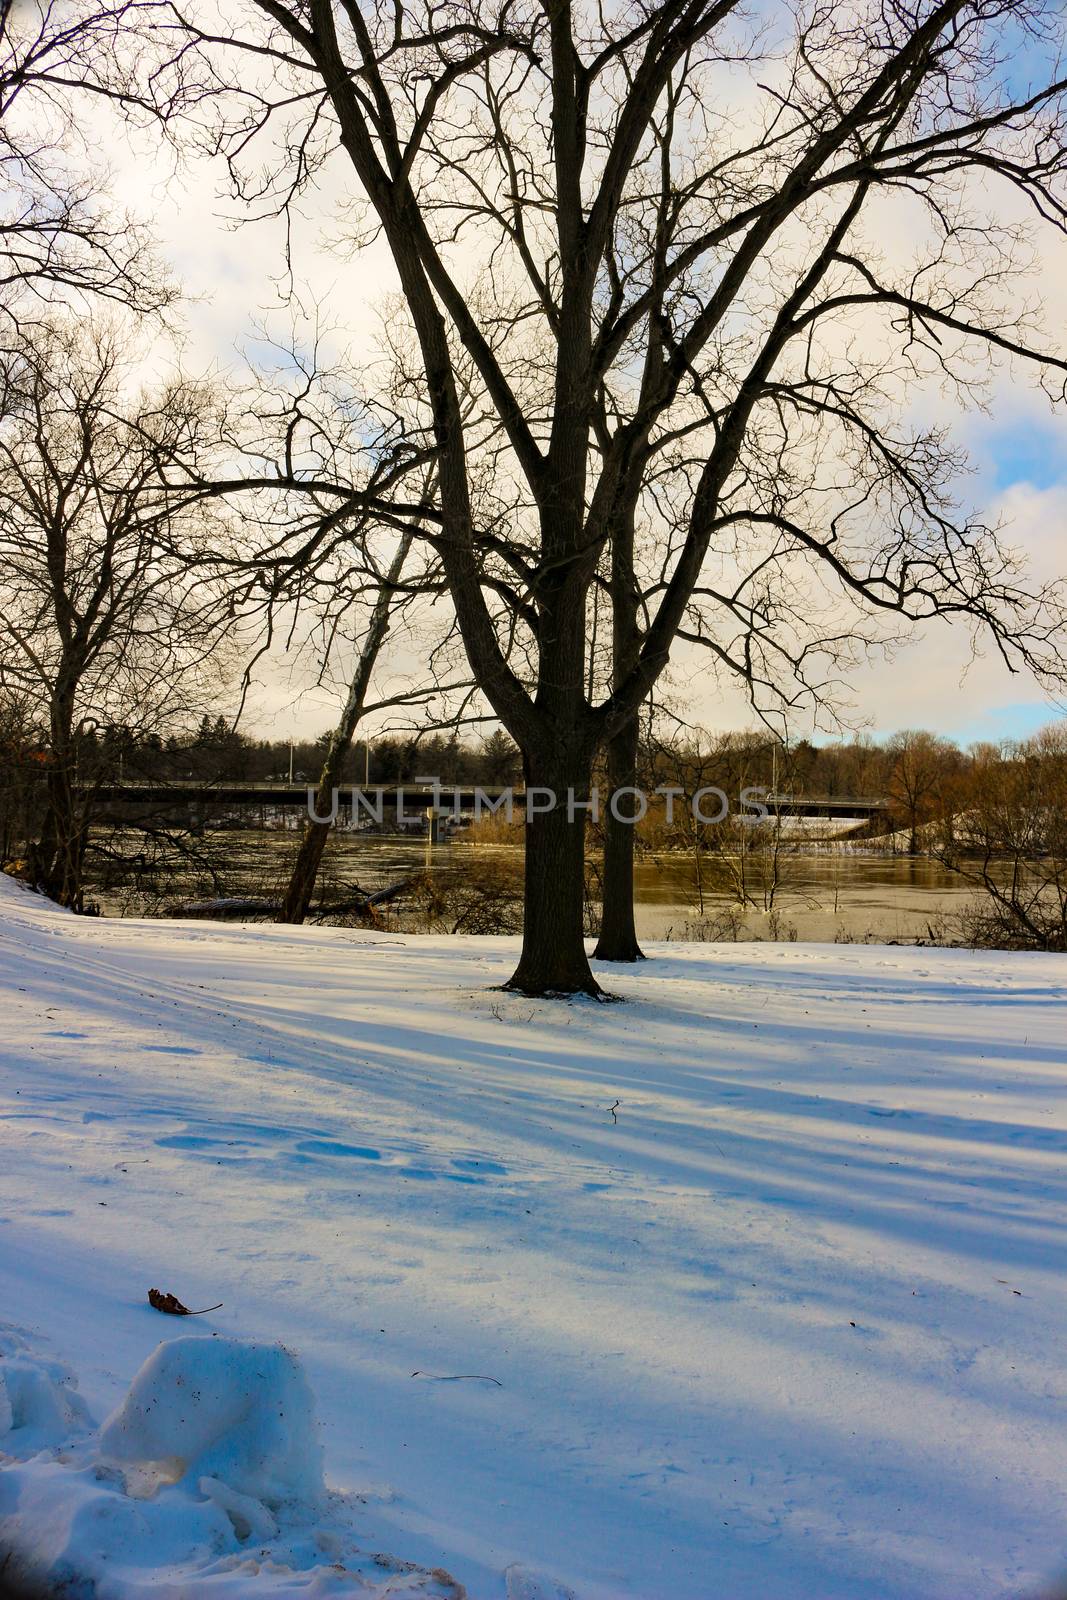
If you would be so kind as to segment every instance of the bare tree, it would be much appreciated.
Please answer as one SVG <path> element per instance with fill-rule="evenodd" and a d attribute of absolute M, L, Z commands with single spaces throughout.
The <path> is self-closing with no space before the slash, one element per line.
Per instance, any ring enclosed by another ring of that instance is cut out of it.
<path fill-rule="evenodd" d="M 985 948 L 1067 951 L 1067 727 L 1062 723 L 1050 727 L 1022 744 L 977 752 L 962 791 L 963 809 L 938 852 L 940 860 L 978 893 L 959 919 L 965 942 Z"/>
<path fill-rule="evenodd" d="M 349 689 L 339 722 L 331 734 L 319 778 L 314 804 L 314 815 L 306 822 L 278 920 L 284 923 L 302 923 L 307 914 L 332 821 L 316 819 L 332 818 L 332 793 L 340 781 L 343 764 L 364 711 L 374 669 L 388 630 L 404 563 L 410 553 L 412 535 L 407 531 L 401 538 L 377 594 L 358 655 Z"/>
<path fill-rule="evenodd" d="M 23 869 L 40 809 L 40 796 L 43 789 L 45 738 L 37 716 L 37 707 L 32 695 L 0 688 L 0 870 Z"/>
<path fill-rule="evenodd" d="M 906 825 L 909 837 L 908 852 L 915 855 L 919 848 L 920 829 L 943 816 L 948 799 L 950 780 L 960 764 L 959 752 L 951 742 L 923 730 L 900 730 L 887 742 L 886 751 L 891 760 L 890 777 L 890 797 L 896 817 Z"/>
<path fill-rule="evenodd" d="M 174 558 L 176 514 L 157 491 L 158 463 L 145 435 L 178 444 L 210 404 L 207 394 L 181 385 L 153 394 L 130 392 L 132 353 L 114 327 L 42 323 L 0 355 L 0 378 L 7 400 L 0 439 L 0 689 L 32 696 L 47 721 L 46 801 L 36 844 L 33 875 L 61 904 L 80 906 L 87 817 L 78 779 L 83 732 L 118 722 L 128 732 L 150 728 L 183 711 L 209 660 L 214 673 L 220 668 L 220 617 L 203 588 L 195 589 L 183 561 Z"/>
<path fill-rule="evenodd" d="M 332 823 L 314 820 L 328 814 L 357 729 L 366 715 L 393 714 L 403 728 L 449 726 L 484 718 L 469 708 L 475 683 L 456 669 L 456 629 L 451 613 L 427 627 L 425 614 L 444 591 L 440 563 L 420 519 L 437 515 L 432 496 L 432 449 L 411 409 L 417 383 L 405 369 L 401 340 L 391 345 L 389 397 L 372 408 L 353 384 L 343 363 L 324 361 L 322 328 L 303 340 L 295 327 L 284 346 L 271 339 L 243 385 L 230 384 L 215 437 L 202 425 L 177 442 L 165 442 L 147 428 L 144 438 L 160 462 L 159 493 L 173 508 L 232 502 L 240 507 L 238 538 L 226 522 L 224 548 L 210 553 L 205 563 L 229 596 L 232 613 L 259 642 L 244 673 L 247 685 L 257 662 L 279 636 L 313 667 L 319 687 L 336 677 L 340 656 L 348 687 L 339 719 L 327 742 L 311 810 L 281 904 L 278 921 L 299 924 L 307 915 Z M 408 646 L 421 661 L 417 672 L 370 702 L 369 694 L 387 636 L 402 618 Z"/>
<path fill-rule="evenodd" d="M 123 5 L 102 0 L 78 0 L 61 7 L 42 0 L 20 0 L 0 11 L 0 311 L 16 322 L 43 315 L 58 296 L 85 303 L 102 298 L 144 312 L 158 312 L 172 301 L 176 291 L 158 265 L 147 228 L 107 196 L 106 165 L 86 137 L 84 116 L 76 116 L 72 92 L 91 84 L 106 93 L 100 70 L 122 25 Z"/>
<path fill-rule="evenodd" d="M 332 162 L 347 161 L 366 226 L 347 213 L 354 250 L 379 231 L 389 247 L 419 351 L 439 486 L 431 526 L 474 675 L 523 756 L 527 784 L 553 791 L 559 803 L 529 819 L 523 952 L 510 985 L 525 992 L 598 992 L 583 946 L 584 802 L 595 752 L 622 733 L 660 676 L 696 601 L 725 668 L 757 676 L 768 630 L 759 574 L 777 572 L 776 595 L 803 572 L 866 614 L 884 613 L 901 626 L 938 614 L 986 630 L 1010 664 L 1060 672 L 1060 617 L 1050 594 L 1035 595 L 995 532 L 953 499 L 960 461 L 943 426 L 908 427 L 902 402 L 931 377 L 966 401 L 1001 357 L 1028 367 L 1060 399 L 1067 362 L 1048 347 L 1017 287 L 1033 240 L 1065 230 L 1064 89 L 1056 65 L 1057 9 L 1013 0 L 922 0 L 848 8 L 781 2 L 752 15 L 735 0 L 515 7 L 510 0 L 364 7 L 346 0 L 252 0 L 209 31 L 174 7 L 129 9 L 157 37 L 162 58 L 141 99 L 202 135 L 246 201 L 288 208 Z M 625 605 L 630 531 L 656 558 L 641 629 L 618 628 L 610 683 L 588 683 L 589 608 L 609 563 L 608 604 Z M 508 459 L 498 478 L 507 520 L 485 520 L 480 461 L 505 439 Z M 682 509 L 661 529 L 654 484 L 665 460 Z M 1028 41 L 1032 82 L 1002 69 L 1020 32 Z M 456 374 L 463 360 L 475 370 L 480 405 L 466 408 Z M 878 248 L 875 233 L 909 238 L 908 253 Z"/>

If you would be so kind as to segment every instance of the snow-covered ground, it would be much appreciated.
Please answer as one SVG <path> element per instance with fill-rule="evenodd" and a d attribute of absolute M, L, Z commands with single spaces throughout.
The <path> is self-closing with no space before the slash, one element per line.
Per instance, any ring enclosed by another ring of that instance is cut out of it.
<path fill-rule="evenodd" d="M 16 1459 L 0 1472 L 0 1538 L 96 1580 L 98 1600 L 256 1595 L 467 1595 L 477 1600 L 861 1600 L 970 1600 L 1031 1593 L 1067 1559 L 1067 965 L 1063 958 L 850 946 L 660 946 L 646 967 L 609 973 L 625 1005 L 537 1003 L 491 991 L 515 957 L 510 941 L 397 938 L 335 930 L 74 919 L 6 882 L 0 883 L 0 1380 L 0 1448 Z M 149 1286 L 219 1312 L 179 1322 L 146 1305 Z"/>

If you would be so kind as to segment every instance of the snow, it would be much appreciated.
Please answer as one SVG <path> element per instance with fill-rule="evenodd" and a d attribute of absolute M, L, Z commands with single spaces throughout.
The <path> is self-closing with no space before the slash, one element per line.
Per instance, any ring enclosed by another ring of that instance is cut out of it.
<path fill-rule="evenodd" d="M 124 1401 L 99 1432 L 101 1455 L 138 1467 L 143 1475 L 157 1471 L 173 1480 L 208 1477 L 222 1482 L 247 1500 L 250 1496 L 273 1509 L 298 1502 L 314 1507 L 324 1495 L 320 1444 L 315 1430 L 313 1398 L 298 1359 L 284 1348 L 235 1339 L 208 1340 L 186 1336 L 161 1345 L 143 1365 Z"/>
<path fill-rule="evenodd" d="M 73 1433 L 87 1424 L 88 1415 L 81 1397 L 76 1392 L 76 1377 L 60 1362 L 40 1359 L 25 1340 L 13 1329 L 0 1326 L 0 1451 L 7 1455 L 29 1457 L 47 1448 L 60 1445 Z"/>
<path fill-rule="evenodd" d="M 458 1588 L 445 1577 L 360 1552 L 337 1513 L 327 1507 L 312 1395 L 297 1357 L 281 1346 L 229 1338 L 181 1337 L 162 1343 L 145 1362 L 119 1408 L 95 1431 L 68 1371 L 35 1358 L 21 1338 L 7 1331 L 1 1373 L 13 1398 L 14 1427 L 0 1414 L 0 1437 L 8 1460 L 0 1473 L 0 1574 L 32 1592 L 77 1597 L 215 1596 L 373 1594 L 455 1596 Z"/>
<path fill-rule="evenodd" d="M 0 1376 L 0 1539 L 45 1572 L 96 1583 L 95 1600 L 346 1594 L 544 1600 L 991 1600 L 1034 1593 L 1063 1569 L 1067 1294 L 1067 965 L 1061 957 L 859 946 L 661 945 L 641 968 L 600 972 L 626 1005 L 537 1002 L 492 991 L 515 959 L 511 940 L 407 938 L 335 929 L 76 919 L 0 880 Z M 150 1284 L 217 1312 L 181 1321 L 146 1305 Z M 207 1394 L 203 1425 L 167 1391 L 178 1376 Z"/>

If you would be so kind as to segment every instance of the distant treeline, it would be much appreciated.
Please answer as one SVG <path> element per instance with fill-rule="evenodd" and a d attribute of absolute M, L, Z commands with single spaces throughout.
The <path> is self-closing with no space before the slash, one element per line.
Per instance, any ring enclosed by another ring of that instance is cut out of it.
<path fill-rule="evenodd" d="M 1016 762 L 1028 747 L 1024 744 L 972 745 L 965 751 L 949 739 L 921 730 L 903 730 L 880 742 L 864 736 L 818 744 L 804 738 L 788 745 L 772 736 L 749 731 L 714 734 L 689 729 L 663 735 L 649 729 L 641 741 L 636 782 L 649 791 L 662 784 L 677 785 L 689 795 L 705 785 L 717 785 L 734 796 L 749 785 L 796 796 L 890 800 L 886 824 L 913 834 L 946 811 L 965 807 L 974 782 L 993 765 Z M 75 778 L 88 801 L 95 785 L 126 781 L 226 783 L 295 779 L 296 783 L 317 782 L 329 735 L 296 741 L 255 739 L 233 728 L 223 716 L 204 714 L 195 730 L 164 735 L 86 723 L 77 733 Z M 437 776 L 444 784 L 510 785 L 522 782 L 520 753 L 499 727 L 483 738 L 455 732 L 375 736 L 356 742 L 345 757 L 343 784 L 389 785 Z M 33 793 L 46 778 L 51 760 L 47 738 L 31 719 L 0 715 L 0 850 L 7 859 L 22 853 L 32 827 Z"/>
<path fill-rule="evenodd" d="M 268 740 L 252 738 L 233 728 L 223 716 L 203 716 L 196 731 L 162 735 L 156 732 L 142 733 L 119 726 L 82 728 L 77 735 L 77 770 L 82 786 L 123 781 L 242 782 L 278 780 L 317 782 L 329 738 L 328 731 L 314 739 Z M 439 776 L 444 782 L 506 784 L 519 781 L 521 764 L 514 744 L 498 729 L 480 741 L 439 734 L 372 737 L 368 745 L 359 740 L 346 755 L 343 771 L 344 783 L 392 784 L 423 774 Z M 33 726 L 7 719 L 0 729 L 0 749 L 9 772 L 13 766 L 46 767 L 50 758 L 47 738 Z"/>
<path fill-rule="evenodd" d="M 975 765 L 1011 755 L 1011 745 L 972 745 L 965 751 L 950 739 L 921 730 L 905 730 L 879 742 L 866 735 L 818 744 L 804 738 L 788 744 L 767 733 L 681 731 L 668 735 L 646 734 L 640 746 L 638 781 L 652 789 L 659 783 L 680 783 L 687 788 L 715 782 L 730 791 L 748 783 L 821 798 L 894 798 L 903 812 L 926 811 L 925 799 L 936 790 L 942 794 Z M 85 725 L 77 735 L 79 776 L 82 783 L 136 781 L 228 782 L 286 780 L 311 783 L 318 780 L 330 732 L 311 739 L 258 739 L 233 728 L 224 716 L 204 714 L 195 730 L 170 734 L 142 733 L 120 726 Z M 451 732 L 372 736 L 357 740 L 344 759 L 343 783 L 393 784 L 436 775 L 444 783 L 503 785 L 521 782 L 521 759 L 513 742 L 499 727 L 483 738 Z M 26 721 L 0 717 L 0 751 L 9 775 L 14 766 L 42 767 L 48 763 L 48 741 L 42 732 Z"/>
<path fill-rule="evenodd" d="M 752 732 L 713 735 L 696 730 L 646 731 L 640 746 L 635 781 L 646 792 L 668 785 L 689 796 L 712 785 L 737 798 L 747 786 L 776 791 L 780 798 L 886 799 L 888 807 L 852 838 L 890 834 L 889 848 L 934 856 L 975 890 L 975 900 L 954 936 L 987 948 L 1067 949 L 1067 721 L 1063 720 L 1027 741 L 972 745 L 967 750 L 925 730 L 904 730 L 879 743 L 865 736 L 818 745 L 803 739 L 792 745 Z M 166 905 L 179 881 L 211 897 L 239 891 L 229 851 L 213 835 L 163 814 L 101 825 L 100 786 L 124 780 L 215 783 L 270 780 L 316 781 L 327 739 L 259 741 L 234 730 L 222 717 L 204 715 L 194 731 L 161 736 L 84 722 L 75 737 L 73 772 L 78 811 L 77 864 L 80 880 L 128 891 L 133 909 Z M 353 747 L 344 766 L 343 783 L 394 784 L 435 776 L 445 783 L 507 785 L 521 782 L 520 760 L 512 742 L 498 728 L 483 738 L 435 731 L 419 736 L 378 736 Z M 0 699 L 0 862 L 32 880 L 44 803 L 57 766 L 47 738 L 23 705 Z M 748 904 L 751 894 L 749 848 L 769 851 L 777 883 L 781 854 L 778 824 L 748 838 L 730 817 L 721 824 L 697 823 L 687 806 L 670 813 L 657 800 L 633 831 L 636 849 L 687 851 L 700 871 L 705 858 L 745 868 L 737 902 Z M 470 903 L 434 912 L 441 924 L 473 931 L 506 931 L 514 912 L 514 883 L 482 885 Z M 603 844 L 603 816 L 589 831 L 594 858 Z M 505 838 L 518 844 L 522 827 L 517 821 Z M 608 785 L 603 770 L 593 773 L 603 795 Z"/>

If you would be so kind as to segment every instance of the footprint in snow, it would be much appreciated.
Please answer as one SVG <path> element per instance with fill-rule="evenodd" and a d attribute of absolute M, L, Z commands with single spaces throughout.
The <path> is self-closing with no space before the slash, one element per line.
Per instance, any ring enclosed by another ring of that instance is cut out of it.
<path fill-rule="evenodd" d="M 340 1142 L 321 1139 L 308 1139 L 300 1142 L 296 1147 L 297 1153 L 376 1161 L 382 1160 L 381 1151 L 375 1148 L 349 1145 Z"/>

